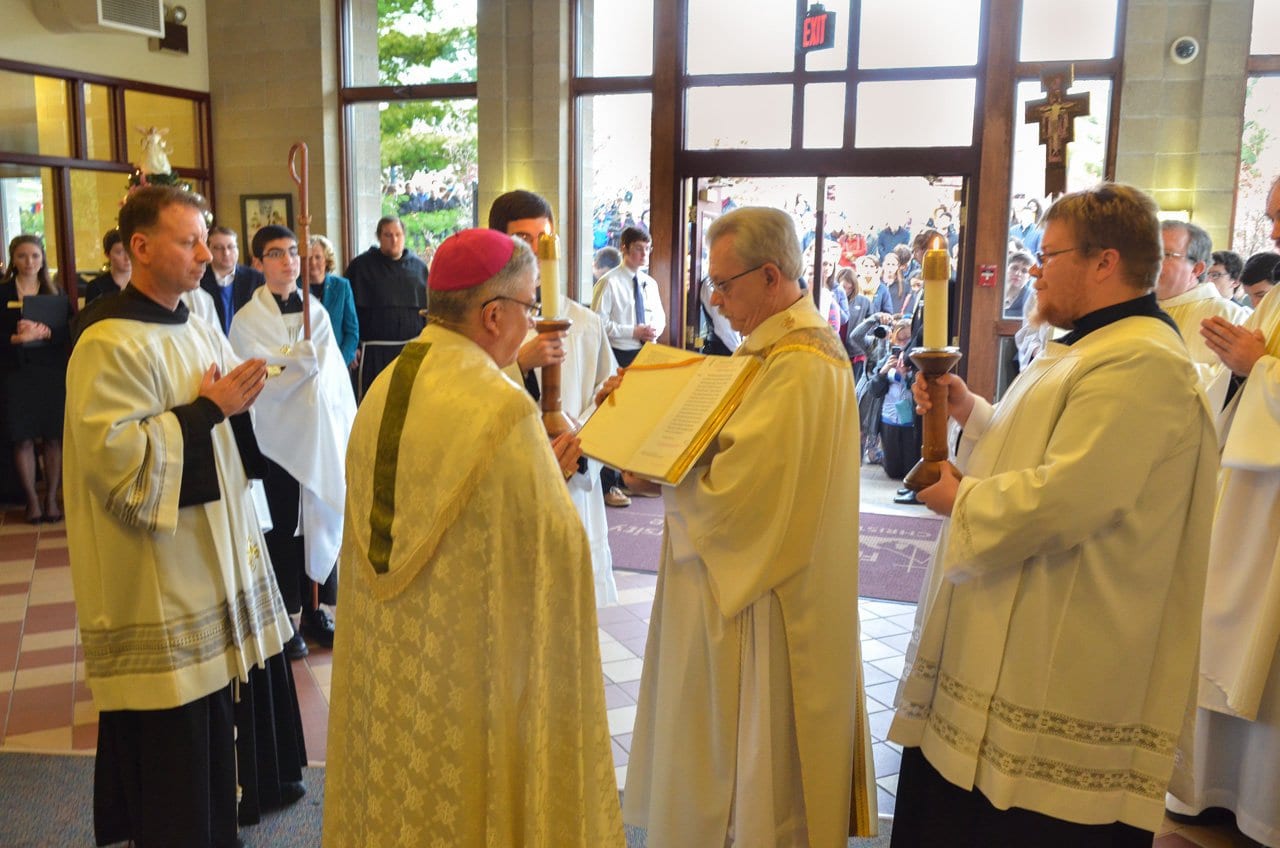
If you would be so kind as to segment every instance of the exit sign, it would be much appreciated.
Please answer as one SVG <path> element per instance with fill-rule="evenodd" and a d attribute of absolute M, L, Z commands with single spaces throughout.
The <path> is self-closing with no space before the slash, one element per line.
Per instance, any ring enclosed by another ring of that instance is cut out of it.
<path fill-rule="evenodd" d="M 799 34 L 800 51 L 805 52 L 833 47 L 835 38 L 835 12 L 825 11 L 820 4 L 813 4 L 801 22 Z"/>

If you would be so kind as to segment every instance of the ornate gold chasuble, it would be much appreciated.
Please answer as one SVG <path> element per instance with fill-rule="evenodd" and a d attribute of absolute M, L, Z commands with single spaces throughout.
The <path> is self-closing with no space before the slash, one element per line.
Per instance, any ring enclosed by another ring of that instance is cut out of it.
<path fill-rule="evenodd" d="M 589 549 L 532 402 L 475 343 L 446 329 L 430 325 L 374 383 L 357 414 L 347 459 L 348 491 L 341 574 L 342 613 L 335 644 L 324 835 L 325 846 L 622 846 L 623 839 L 603 693 Z"/>

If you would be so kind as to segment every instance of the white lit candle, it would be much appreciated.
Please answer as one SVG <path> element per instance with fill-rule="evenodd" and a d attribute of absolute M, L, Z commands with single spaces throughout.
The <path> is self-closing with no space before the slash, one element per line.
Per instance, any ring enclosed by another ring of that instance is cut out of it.
<path fill-rule="evenodd" d="M 949 257 L 944 242 L 942 247 L 933 247 L 926 251 L 923 262 L 924 306 L 924 326 L 923 343 L 925 348 L 940 349 L 947 347 L 949 343 L 947 328 L 948 306 Z"/>
<path fill-rule="evenodd" d="M 560 310 L 559 244 L 557 235 L 544 233 L 539 236 L 537 253 L 539 260 L 541 282 L 542 316 L 547 319 L 558 317 Z"/>

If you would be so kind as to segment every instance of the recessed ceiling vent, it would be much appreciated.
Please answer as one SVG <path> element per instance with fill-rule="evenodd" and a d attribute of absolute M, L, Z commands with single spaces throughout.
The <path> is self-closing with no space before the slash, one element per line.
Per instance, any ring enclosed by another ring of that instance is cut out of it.
<path fill-rule="evenodd" d="M 54 32 L 128 32 L 160 38 L 165 34 L 162 0 L 31 0 L 33 11 L 43 25 Z"/>

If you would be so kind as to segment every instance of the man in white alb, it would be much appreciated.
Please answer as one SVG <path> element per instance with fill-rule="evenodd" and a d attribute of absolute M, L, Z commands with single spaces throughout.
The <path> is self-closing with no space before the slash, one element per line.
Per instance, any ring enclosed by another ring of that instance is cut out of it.
<path fill-rule="evenodd" d="M 1219 316 L 1235 324 L 1242 323 L 1248 315 L 1248 310 L 1223 297 L 1214 284 L 1203 280 L 1212 257 L 1212 243 L 1207 233 L 1196 224 L 1166 220 L 1161 226 L 1164 257 L 1156 287 L 1159 305 L 1176 323 L 1186 345 L 1200 381 L 1214 409 L 1219 409 L 1224 401 L 1230 376 L 1217 357 L 1206 345 L 1200 335 L 1200 324 L 1206 317 Z"/>
<path fill-rule="evenodd" d="M 707 231 L 711 301 L 744 337 L 734 356 L 756 357 L 762 367 L 711 447 L 678 487 L 667 490 L 664 544 L 639 696 L 624 798 L 624 822 L 646 829 L 648 844 L 668 848 L 757 845 L 842 847 L 850 834 L 869 835 L 876 830 L 875 793 L 858 642 L 856 549 L 859 466 L 858 414 L 852 372 L 842 343 L 798 283 L 804 271 L 794 222 L 785 211 L 746 206 L 718 218 Z M 657 487 L 627 474 L 630 485 Z"/>
<path fill-rule="evenodd" d="M 1115 848 L 1149 848 L 1164 815 L 1164 793 L 1187 751 L 1217 454 L 1212 417 L 1177 329 L 1151 293 L 1163 255 L 1154 201 L 1131 186 L 1106 183 L 1059 199 L 1046 215 L 1039 264 L 1033 267 L 1039 315 L 1070 333 L 1048 344 L 996 406 L 976 396 L 955 375 L 946 376 L 950 416 L 964 428 L 957 456 L 963 479 L 950 470 L 918 496 L 933 511 L 948 516 L 926 578 L 888 738 L 904 746 L 892 843 L 897 848 L 1106 845 Z M 930 405 L 918 377 L 915 400 L 926 412 Z"/>
<path fill-rule="evenodd" d="M 308 652 L 303 635 L 325 648 L 333 647 L 333 621 L 321 604 L 336 604 L 336 577 L 333 573 L 341 544 L 345 490 L 343 467 L 355 406 L 347 371 L 327 313 L 318 297 L 309 298 L 310 338 L 305 338 L 302 294 L 297 282 L 301 264 L 296 237 L 288 228 L 273 224 L 259 229 L 252 240 L 253 261 L 266 280 L 234 318 L 228 340 L 239 356 L 261 358 L 280 372 L 270 380 L 259 399 L 255 422 L 256 437 L 269 463 L 263 481 L 273 526 L 266 536 L 281 592 L 290 615 L 300 615 L 299 630 L 285 647 L 293 659 Z"/>
<path fill-rule="evenodd" d="M 1261 301 L 1243 328 L 1218 317 L 1205 320 L 1202 330 L 1205 342 L 1232 372 L 1237 383 L 1234 397 L 1224 412 L 1222 471 L 1210 552 L 1203 622 L 1200 685 L 1194 756 L 1195 785 L 1172 794 L 1167 805 L 1174 814 L 1193 815 L 1214 807 L 1230 809 L 1241 832 L 1266 846 L 1280 845 L 1280 602 L 1280 296 L 1273 288 Z M 1272 239 L 1280 252 L 1280 181 L 1272 184 L 1266 210 L 1273 224 Z"/>
<path fill-rule="evenodd" d="M 248 410 L 263 387 L 267 372 L 260 358 L 238 363 L 220 329 L 190 318 L 181 295 L 197 288 L 207 260 L 203 198 L 175 187 L 147 186 L 130 193 L 120 213 L 120 231 L 132 259 L 132 283 L 87 315 L 68 367 L 65 441 L 68 545 L 87 680 L 100 713 L 94 788 L 94 821 L 98 845 L 130 840 L 141 848 L 182 845 L 197 848 L 233 848 L 237 843 L 237 779 L 256 752 L 236 745 L 235 696 L 248 697 L 251 671 L 264 682 L 288 680 L 280 650 L 290 626 L 270 568 L 249 489 L 246 464 L 258 467 Z"/>

